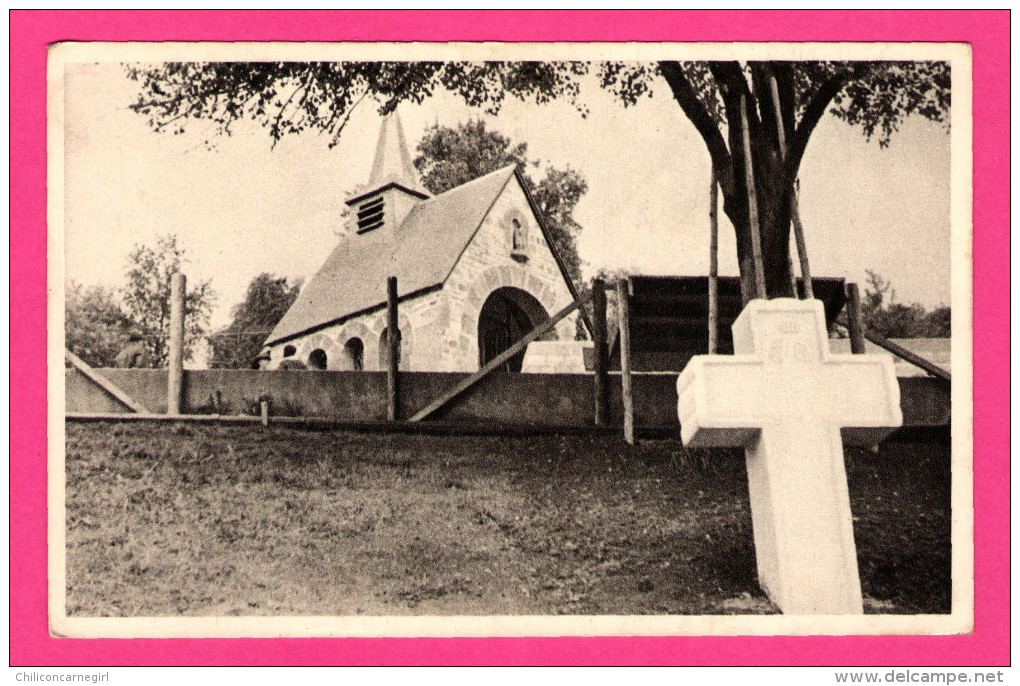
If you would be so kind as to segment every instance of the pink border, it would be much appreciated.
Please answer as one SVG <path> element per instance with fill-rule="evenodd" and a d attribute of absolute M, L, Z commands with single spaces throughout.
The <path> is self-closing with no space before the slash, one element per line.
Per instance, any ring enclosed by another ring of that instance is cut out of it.
<path fill-rule="evenodd" d="M 12 665 L 141 665 L 427 664 L 948 665 L 1009 665 L 1009 361 L 1007 308 L 1009 288 L 1009 15 L 1007 11 L 793 12 L 774 11 L 636 12 L 407 12 L 13 11 L 11 15 L 11 397 L 11 623 L 10 660 Z M 945 637 L 693 637 L 661 638 L 102 640 L 51 639 L 46 630 L 46 369 L 38 364 L 38 351 L 45 349 L 46 198 L 45 113 L 46 44 L 62 40 L 437 40 L 848 41 L 961 41 L 974 46 L 974 332 L 975 468 L 976 628 L 972 635 Z"/>

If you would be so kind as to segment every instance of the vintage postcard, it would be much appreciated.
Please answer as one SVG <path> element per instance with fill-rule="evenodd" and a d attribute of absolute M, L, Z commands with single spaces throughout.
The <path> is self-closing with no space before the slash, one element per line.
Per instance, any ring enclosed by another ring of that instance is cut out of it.
<path fill-rule="evenodd" d="M 48 63 L 49 622 L 52 635 L 69 637 L 600 636 L 962 634 L 974 629 L 972 414 L 972 71 L 969 45 L 941 43 L 66 43 L 51 45 Z"/>

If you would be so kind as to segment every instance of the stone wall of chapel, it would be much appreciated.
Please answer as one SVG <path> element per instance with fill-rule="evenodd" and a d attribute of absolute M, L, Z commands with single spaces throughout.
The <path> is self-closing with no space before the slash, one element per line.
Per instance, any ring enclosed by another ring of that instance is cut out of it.
<path fill-rule="evenodd" d="M 475 371 L 478 367 L 478 317 L 484 302 L 491 292 L 500 287 L 511 286 L 525 290 L 539 300 L 550 316 L 572 302 L 570 291 L 532 212 L 523 191 L 515 179 L 511 179 L 490 210 L 472 242 L 468 245 L 443 289 L 448 308 L 448 320 L 441 344 L 441 369 L 453 371 Z M 557 324 L 556 332 L 558 340 L 573 341 L 577 312 Z M 526 231 L 524 250 L 514 256 L 512 248 L 515 217 Z"/>
<path fill-rule="evenodd" d="M 387 314 L 385 308 L 277 345 L 272 347 L 269 368 L 274 370 L 285 359 L 299 360 L 307 365 L 310 354 L 317 348 L 327 353 L 327 369 L 340 371 L 353 369 L 345 349 L 345 344 L 352 338 L 360 338 L 363 345 L 363 371 L 383 371 L 386 365 L 380 363 L 382 334 L 387 325 Z M 401 356 L 399 368 L 406 371 L 441 370 L 434 363 L 439 357 L 438 344 L 446 320 L 442 294 L 440 290 L 400 303 L 398 313 L 399 326 L 401 333 Z M 285 345 L 294 345 L 297 350 L 293 356 L 284 358 L 283 352 Z"/>

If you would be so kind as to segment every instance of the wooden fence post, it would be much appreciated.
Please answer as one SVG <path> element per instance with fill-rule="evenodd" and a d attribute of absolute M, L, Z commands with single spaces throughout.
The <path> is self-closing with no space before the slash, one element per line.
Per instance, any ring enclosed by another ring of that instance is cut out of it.
<path fill-rule="evenodd" d="M 396 421 L 398 417 L 398 405 L 399 395 L 398 372 L 400 349 L 400 333 L 398 325 L 398 310 L 397 277 L 391 275 L 387 280 L 387 338 L 386 343 L 388 352 L 387 359 L 387 420 Z"/>
<path fill-rule="evenodd" d="M 791 191 L 790 206 L 791 217 L 793 224 L 795 239 L 800 260 L 802 281 L 804 285 L 804 299 L 814 299 L 813 285 L 807 252 L 803 226 L 799 214 L 799 207 L 798 192 L 796 187 Z"/>
<path fill-rule="evenodd" d="M 865 354 L 865 339 L 864 328 L 860 310 L 860 299 L 859 288 L 856 283 L 847 283 L 845 288 L 847 313 L 847 328 L 850 336 L 851 350 L 853 354 Z"/>
<path fill-rule="evenodd" d="M 754 297 L 767 299 L 767 292 L 763 266 L 760 229 L 754 174 L 754 166 L 748 127 L 748 118 L 746 108 L 746 97 L 741 93 L 740 100 L 741 126 L 742 142 L 744 150 L 745 178 L 747 193 L 749 225 L 751 236 L 752 254 L 756 293 Z"/>
<path fill-rule="evenodd" d="M 606 302 L 605 282 L 600 279 L 594 279 L 592 285 L 593 332 L 594 344 L 594 380 L 595 402 L 595 425 L 600 426 L 608 424 L 608 368 Z"/>
<path fill-rule="evenodd" d="M 186 288 L 186 278 L 184 274 L 178 272 L 171 275 L 171 295 L 169 348 L 168 361 L 167 415 L 181 415 L 183 387 L 184 308 L 184 303 Z"/>
<path fill-rule="evenodd" d="M 800 219 L 796 187 L 791 190 L 789 201 L 791 217 L 796 246 L 800 263 L 801 273 L 804 286 L 804 299 L 814 299 L 813 288 L 802 223 Z M 770 74 L 769 79 L 773 108 L 776 119 L 777 133 L 780 155 L 785 165 L 786 159 L 786 149 L 785 132 L 781 112 L 781 106 L 777 82 L 774 74 Z M 793 273 L 791 257 L 790 268 L 793 297 L 797 297 L 796 278 Z"/>
<path fill-rule="evenodd" d="M 624 436 L 627 443 L 631 445 L 635 444 L 634 429 L 634 415 L 631 372 L 629 307 L 630 279 L 622 279 L 617 283 L 618 305 L 618 315 L 620 338 L 621 370 L 623 408 L 624 420 Z"/>

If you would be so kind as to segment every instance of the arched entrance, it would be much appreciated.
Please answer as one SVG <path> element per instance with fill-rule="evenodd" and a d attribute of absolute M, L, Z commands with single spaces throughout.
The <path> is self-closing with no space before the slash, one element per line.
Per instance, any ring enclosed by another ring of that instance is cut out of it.
<path fill-rule="evenodd" d="M 478 333 L 479 365 L 483 366 L 549 318 L 547 311 L 536 298 L 524 290 L 513 287 L 501 287 L 490 293 L 479 314 Z M 521 371 L 526 349 L 515 355 L 496 370 L 517 373 Z M 538 340 L 555 340 L 558 336 L 553 328 Z"/>

